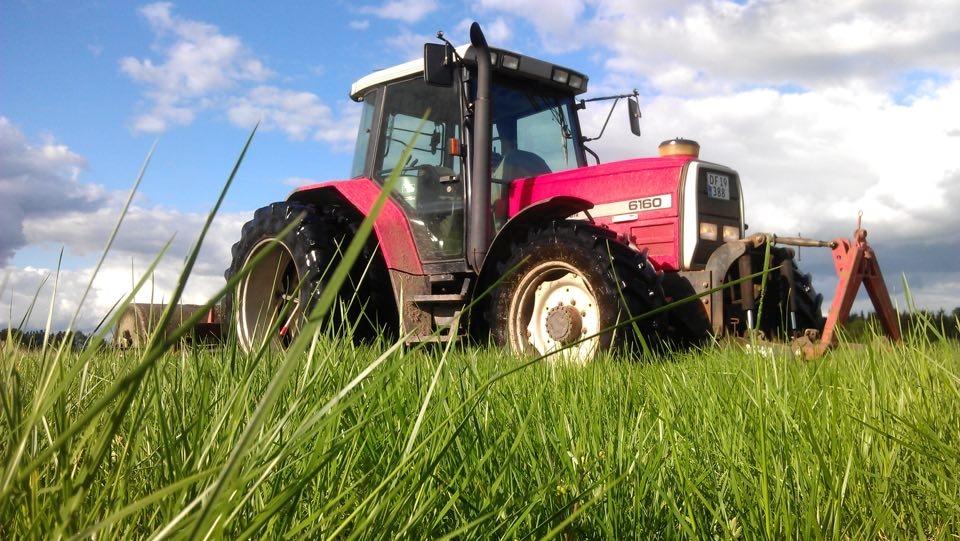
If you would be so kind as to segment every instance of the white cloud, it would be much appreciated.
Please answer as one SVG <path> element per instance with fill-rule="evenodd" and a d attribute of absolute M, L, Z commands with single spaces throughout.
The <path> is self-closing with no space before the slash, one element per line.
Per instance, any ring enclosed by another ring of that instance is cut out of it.
<path fill-rule="evenodd" d="M 204 213 L 187 213 L 156 207 L 133 207 L 127 216 L 110 253 L 94 284 L 79 321 L 79 329 L 89 330 L 103 317 L 118 299 L 127 294 L 168 240 L 175 239 L 151 280 L 135 299 L 139 302 L 157 302 L 169 298 L 183 264 L 206 218 Z M 113 229 L 120 212 L 118 201 L 91 212 L 70 212 L 45 220 L 28 220 L 26 229 L 32 245 L 41 248 L 46 245 L 65 246 L 66 252 L 54 316 L 54 328 L 65 329 L 93 272 L 93 267 L 73 268 L 71 258 L 87 255 L 99 256 L 109 234 Z M 223 285 L 223 272 L 230 262 L 230 248 L 239 237 L 242 224 L 250 218 L 250 213 L 219 214 L 213 222 L 185 291 L 184 303 L 203 303 Z M 51 278 L 45 286 L 28 328 L 42 327 L 52 290 L 54 269 L 29 267 L 19 268 L 7 267 L 2 273 L 10 276 L 6 291 L 0 301 L 0 311 L 5 317 L 12 312 L 15 325 L 22 318 L 44 276 L 50 274 Z"/>
<path fill-rule="evenodd" d="M 359 12 L 371 14 L 381 18 L 392 19 L 398 20 L 409 23 L 414 23 L 420 20 L 428 14 L 436 10 L 438 6 L 436 0 L 389 0 L 377 6 L 366 6 L 359 8 Z"/>
<path fill-rule="evenodd" d="M 153 259 L 149 253 L 132 253 L 116 249 L 107 259 L 97 275 L 74 328 L 85 331 L 91 330 L 107 315 L 114 304 L 132 291 L 133 286 L 141 277 Z M 57 269 L 26 266 L 22 268 L 8 267 L 0 272 L 0 282 L 7 278 L 6 288 L 0 301 L 1 324 L 6 327 L 8 317 L 14 326 L 19 325 L 29 309 L 38 288 L 43 284 L 30 317 L 24 325 L 24 329 L 42 328 L 50 305 Z M 223 271 L 229 263 L 229 247 L 239 232 L 242 221 L 226 215 L 221 222 L 232 222 L 230 236 L 217 236 L 212 232 L 187 283 L 182 302 L 188 304 L 198 304 L 208 301 L 224 284 Z M 60 271 L 52 323 L 52 328 L 61 330 L 66 328 L 77 309 L 77 305 L 93 273 L 93 267 L 67 268 Z M 145 285 L 136 296 L 135 301 L 159 303 L 169 299 L 176 284 L 184 262 L 185 251 L 175 249 L 167 254 Z M 199 229 L 181 223 L 178 228 L 183 236 L 192 240 Z M 69 257 L 65 257 L 65 264 L 70 265 Z"/>
<path fill-rule="evenodd" d="M 282 179 L 281 183 L 287 186 L 294 187 L 300 187 L 316 183 L 319 181 L 312 179 L 303 177 L 295 176 Z"/>
<path fill-rule="evenodd" d="M 524 19 L 533 26 L 542 40 L 543 47 L 551 51 L 571 50 L 580 44 L 585 36 L 583 23 L 586 3 L 580 0 L 554 0 L 548 3 L 530 0 L 479 0 L 478 7 L 481 12 L 498 12 L 511 14 L 510 20 Z M 493 37 L 509 37 L 509 27 L 504 18 L 499 18 L 491 24 L 484 27 L 484 31 L 491 33 L 487 36 L 492 45 L 496 41 Z M 506 36 L 496 36 L 502 32 Z"/>
<path fill-rule="evenodd" d="M 512 36 L 512 32 L 510 27 L 502 17 L 498 17 L 483 28 L 489 41 L 493 44 L 505 44 L 509 42 Z"/>
<path fill-rule="evenodd" d="M 425 43 L 429 43 L 436 42 L 435 36 L 430 35 L 414 33 L 406 29 L 402 29 L 393 35 L 389 36 L 384 39 L 385 49 L 391 51 L 393 55 L 405 61 L 411 60 L 423 57 L 423 47 Z"/>
<path fill-rule="evenodd" d="M 89 210 L 103 204 L 108 196 L 101 186 L 77 182 L 80 171 L 86 167 L 86 161 L 67 147 L 52 140 L 37 144 L 31 143 L 22 132 L 5 117 L 0 117 L 0 181 L 0 264 L 5 263 L 17 249 L 25 245 L 29 240 L 24 231 L 24 222 L 28 217 L 39 220 L 47 220 L 61 213 L 73 210 Z"/>
<path fill-rule="evenodd" d="M 337 149 L 346 149 L 354 140 L 359 111 L 353 103 L 338 104 L 336 112 L 315 94 L 261 83 L 273 77 L 273 72 L 245 46 L 239 37 L 224 35 L 215 25 L 175 16 L 172 3 L 160 2 L 145 6 L 140 11 L 154 32 L 160 60 L 126 57 L 121 62 L 121 70 L 131 78 L 145 87 L 145 95 L 149 103 L 148 110 L 134 119 L 133 127 L 136 132 L 160 133 L 175 125 L 189 125 L 200 111 L 210 109 L 224 112 L 232 124 L 248 129 L 261 120 L 263 128 L 279 130 L 293 140 L 311 140 L 331 144 Z M 322 74 L 323 66 L 316 66 L 311 70 L 316 74 Z"/>
<path fill-rule="evenodd" d="M 92 273 L 92 268 L 74 268 L 71 258 L 87 261 L 100 254 L 118 219 L 126 193 L 109 192 L 101 186 L 77 180 L 79 173 L 86 165 L 86 160 L 66 146 L 51 139 L 40 144 L 31 143 L 6 117 L 0 117 L 0 240 L 0 265 L 6 267 L 0 274 L 0 283 L 9 278 L 0 305 L 4 320 L 12 311 L 14 324 L 19 324 L 44 276 L 55 270 L 30 267 L 7 267 L 8 260 L 17 250 L 26 246 L 55 253 L 62 247 L 65 251 L 65 269 L 61 274 L 58 297 L 55 307 L 54 327 L 65 328 Z M 153 284 L 155 299 L 169 296 L 185 256 L 190 250 L 206 218 L 206 214 L 183 212 L 156 206 L 139 205 L 131 207 L 103 269 L 94 284 L 91 296 L 80 321 L 81 329 L 89 329 L 103 317 L 116 300 L 131 289 L 131 263 L 136 272 L 142 272 L 167 241 L 173 238 L 170 250 L 158 269 Z M 222 273 L 230 261 L 230 249 L 250 213 L 220 214 L 214 221 L 189 282 L 185 302 L 201 302 L 223 285 Z M 30 327 L 42 327 L 53 288 L 52 277 L 40 297 Z M 137 300 L 149 301 L 149 287 Z"/>
<path fill-rule="evenodd" d="M 358 30 L 365 30 L 369 28 L 370 24 L 369 20 L 364 19 L 362 20 L 353 20 L 348 23 L 348 25 L 351 29 Z"/>
<path fill-rule="evenodd" d="M 898 104 L 884 93 L 864 87 L 840 87 L 794 94 L 762 89 L 691 98 L 662 96 L 643 102 L 643 138 L 630 135 L 622 103 L 601 140 L 592 144 L 604 161 L 655 155 L 658 142 L 681 135 L 700 141 L 702 159 L 734 167 L 741 175 L 750 232 L 798 233 L 824 239 L 851 235 L 859 209 L 892 291 L 901 291 L 899 274 L 905 273 L 921 307 L 960 306 L 960 291 L 938 297 L 930 293 L 930 287 L 942 292 L 946 284 L 960 282 L 960 214 L 955 210 L 960 204 L 960 138 L 948 135 L 960 125 L 960 81 L 954 81 L 908 104 Z M 819 290 L 829 299 L 835 282 L 828 251 L 804 250 L 803 269 L 814 272 Z M 596 135 L 609 109 L 601 104 L 583 111 L 584 133 Z"/>
<path fill-rule="evenodd" d="M 478 21 L 482 28 L 485 36 L 489 44 L 494 47 L 506 47 L 510 43 L 513 33 L 508 23 L 501 16 L 488 22 L 482 20 Z M 460 43 L 469 43 L 469 29 L 474 20 L 471 18 L 465 18 L 460 21 L 455 28 L 456 34 L 456 41 Z"/>
<path fill-rule="evenodd" d="M 146 94 L 150 102 L 149 110 L 134 119 L 134 130 L 153 133 L 163 131 L 173 124 L 183 125 L 191 123 L 197 111 L 206 107 L 206 97 L 234 88 L 238 83 L 247 81 L 258 82 L 267 79 L 272 73 L 243 44 L 239 38 L 222 34 L 216 26 L 201 22 L 178 17 L 172 14 L 172 3 L 160 2 L 145 6 L 139 11 L 147 20 L 158 41 L 154 49 L 161 55 L 162 61 L 156 64 L 152 59 L 124 58 L 120 61 L 121 70 L 132 79 L 146 87 Z"/>
<path fill-rule="evenodd" d="M 351 146 L 356 136 L 356 131 L 359 120 L 359 106 L 352 102 L 343 102 L 337 114 L 316 95 L 309 92 L 288 90 L 270 86 L 259 86 L 251 90 L 248 94 L 232 99 L 228 108 L 227 113 L 231 122 L 241 127 L 251 127 L 259 120 L 263 129 L 278 129 L 294 140 L 311 139 L 332 144 L 337 148 L 346 148 Z"/>
<path fill-rule="evenodd" d="M 131 209 L 122 226 L 112 249 L 95 281 L 78 323 L 78 329 L 88 330 L 95 326 L 117 300 L 127 294 L 167 241 L 173 238 L 173 243 L 151 279 L 136 297 L 137 302 L 159 302 L 170 297 L 184 262 L 206 218 L 204 214 L 183 212 L 155 207 L 136 207 Z M 71 212 L 46 220 L 27 221 L 27 229 L 32 245 L 41 248 L 49 244 L 65 247 L 65 268 L 61 273 L 58 295 L 54 313 L 54 328 L 62 329 L 66 327 L 93 272 L 93 267 L 73 268 L 71 258 L 92 255 L 99 257 L 108 236 L 113 229 L 120 212 L 120 204 L 110 204 L 92 212 Z M 230 263 L 232 245 L 239 237 L 242 224 L 250 218 L 250 213 L 221 214 L 214 220 L 187 285 L 183 303 L 203 303 L 224 285 L 223 272 Z M 20 322 L 45 275 L 52 275 L 43 290 L 33 316 L 26 328 L 42 327 L 52 292 L 54 269 L 29 267 L 19 268 L 7 267 L 2 273 L 10 276 L 6 291 L 0 301 L 0 310 L 5 318 L 12 312 L 14 325 Z"/>
<path fill-rule="evenodd" d="M 524 19 L 536 29 L 547 50 L 562 50 L 586 46 L 602 48 L 612 53 L 606 60 L 608 71 L 653 79 L 685 72 L 724 91 L 724 85 L 760 84 L 777 85 L 831 86 L 840 81 L 863 80 L 879 84 L 894 84 L 898 74 L 911 70 L 943 72 L 956 76 L 960 70 L 960 35 L 954 22 L 960 19 L 960 4 L 947 0 L 919 3 L 902 0 L 863 1 L 847 0 L 825 3 L 814 0 L 779 2 L 756 0 L 743 3 L 726 0 L 666 2 L 626 0 L 562 0 L 544 9 L 542 2 L 529 0 L 480 0 L 481 9 Z M 667 91 L 683 91 L 683 85 L 673 85 Z"/>

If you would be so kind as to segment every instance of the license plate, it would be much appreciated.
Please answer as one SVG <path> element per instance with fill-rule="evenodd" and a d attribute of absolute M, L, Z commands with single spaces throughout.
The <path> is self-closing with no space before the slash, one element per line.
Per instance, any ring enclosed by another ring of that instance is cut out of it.
<path fill-rule="evenodd" d="M 707 172 L 707 193 L 708 197 L 716 199 L 730 200 L 729 177 L 725 175 Z"/>

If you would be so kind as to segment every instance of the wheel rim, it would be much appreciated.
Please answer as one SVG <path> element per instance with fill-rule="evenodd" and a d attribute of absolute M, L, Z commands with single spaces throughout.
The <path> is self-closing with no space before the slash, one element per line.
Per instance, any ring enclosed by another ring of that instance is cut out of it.
<path fill-rule="evenodd" d="M 277 246 L 260 260 L 241 282 L 238 288 L 236 312 L 239 344 L 248 352 L 260 346 L 267 337 L 267 333 L 273 334 L 270 338 L 273 345 L 280 348 L 285 348 L 291 343 L 299 327 L 301 300 L 297 292 L 301 277 L 290 249 L 284 242 L 278 241 Z M 274 240 L 264 239 L 257 243 L 250 251 L 244 261 L 244 268 Z M 271 333 L 281 316 L 286 318 L 277 331 Z"/>
<path fill-rule="evenodd" d="M 510 304 L 509 320 L 511 341 L 517 351 L 545 354 L 567 347 L 557 357 L 582 362 L 589 360 L 595 353 L 599 345 L 599 337 L 594 337 L 574 345 L 578 341 L 595 334 L 600 330 L 600 313 L 595 294 L 581 272 L 567 263 L 555 261 L 541 264 L 530 271 L 523 277 Z"/>

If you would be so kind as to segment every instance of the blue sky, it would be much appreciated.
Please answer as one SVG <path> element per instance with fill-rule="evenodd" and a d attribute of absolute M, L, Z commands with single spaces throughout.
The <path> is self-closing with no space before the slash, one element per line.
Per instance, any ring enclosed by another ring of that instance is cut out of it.
<path fill-rule="evenodd" d="M 160 136 L 160 149 L 150 168 L 150 180 L 142 191 L 151 202 L 188 211 L 204 211 L 234 157 L 245 130 L 228 119 L 220 107 L 199 111 L 192 122 L 165 130 L 136 130 L 136 117 L 150 106 L 143 87 L 121 68 L 124 58 L 162 62 L 171 39 L 154 30 L 141 10 L 148 4 L 85 2 L 65 7 L 57 3 L 6 2 L 0 26 L 4 39 L 0 68 L 5 75 L 0 81 L 3 113 L 33 138 L 52 135 L 89 161 L 81 177 L 111 189 L 125 189 L 155 137 Z M 370 71 L 410 60 L 425 40 L 443 28 L 451 38 L 465 41 L 464 22 L 472 14 L 461 6 L 434 10 L 414 22 L 368 12 L 377 7 L 345 2 L 324 2 L 301 6 L 272 3 L 210 2 L 168 5 L 172 18 L 215 25 L 222 35 L 239 38 L 251 57 L 259 59 L 272 74 L 259 81 L 244 81 L 215 94 L 232 95 L 260 85 L 315 94 L 321 102 L 335 109 L 346 104 L 350 84 Z M 256 148 L 245 163 L 238 188 L 231 196 L 228 208 L 247 209 L 284 196 L 290 188 L 282 182 L 290 177 L 339 178 L 347 173 L 353 141 L 321 144 L 266 130 L 257 137 Z M 550 54 L 552 58 L 586 70 L 595 66 L 586 50 Z M 540 53 L 537 40 L 514 36 L 509 45 Z M 517 19 L 512 34 L 527 32 L 531 27 Z"/>
<path fill-rule="evenodd" d="M 130 267 L 143 268 L 163 239 L 178 234 L 168 271 L 158 274 L 158 291 L 172 283 L 176 264 L 223 181 L 250 127 L 258 118 L 264 122 L 229 197 L 190 293 L 195 301 L 214 290 L 240 225 L 256 207 L 283 198 L 298 181 L 343 178 L 349 167 L 357 108 L 346 96 L 351 83 L 368 72 L 413 58 L 439 28 L 461 43 L 469 21 L 480 20 L 491 42 L 590 73 L 592 94 L 641 89 L 645 136 L 638 140 L 626 134 L 626 122 L 611 127 L 597 148 L 605 160 L 654 154 L 658 141 L 681 134 L 701 141 L 704 157 L 737 168 L 743 176 L 751 228 L 831 237 L 849 232 L 857 211 L 862 209 L 876 243 L 887 251 L 888 282 L 906 272 L 923 306 L 951 308 L 960 303 L 960 219 L 952 209 L 960 200 L 960 37 L 953 21 L 960 20 L 958 2 L 930 2 L 921 7 L 905 2 L 780 2 L 557 0 L 545 11 L 543 2 L 491 0 L 445 6 L 434 0 L 391 0 L 296 4 L 239 2 L 170 3 L 0 2 L 0 119 L 2 126 L 0 173 L 0 254 L 9 282 L 0 311 L 18 313 L 64 247 L 63 299 L 54 310 L 62 322 L 96 258 L 118 208 L 151 144 L 160 140 L 133 215 L 93 294 L 93 308 L 108 307 L 129 281 Z M 832 270 L 826 260 L 809 256 L 820 289 L 829 289 Z M 606 111 L 596 108 L 583 113 L 587 131 L 601 123 Z"/>

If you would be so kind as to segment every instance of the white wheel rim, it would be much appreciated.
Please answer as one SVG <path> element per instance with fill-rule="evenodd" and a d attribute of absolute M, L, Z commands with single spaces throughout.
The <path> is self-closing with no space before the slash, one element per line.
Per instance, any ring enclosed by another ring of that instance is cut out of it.
<path fill-rule="evenodd" d="M 290 248 L 280 240 L 272 251 L 261 259 L 239 284 L 234 309 L 237 325 L 238 341 L 245 351 L 252 351 L 261 346 L 267 334 L 277 322 L 283 308 L 289 302 L 293 305 L 280 329 L 271 339 L 274 345 L 283 348 L 296 331 L 299 325 L 300 299 L 298 295 L 280 290 L 284 273 L 291 264 L 294 269 L 294 278 L 298 284 L 300 278 Z M 260 241 L 250 251 L 244 261 L 244 267 L 274 240 L 268 238 Z"/>
<path fill-rule="evenodd" d="M 596 296 L 580 271 L 565 262 L 553 261 L 539 265 L 525 274 L 518 287 L 517 293 L 511 301 L 509 317 L 509 329 L 512 343 L 516 351 L 538 353 L 542 355 L 566 348 L 555 356 L 550 357 L 585 362 L 594 356 L 599 344 L 599 337 L 595 336 L 573 345 L 577 341 L 596 334 L 600 329 L 600 314 Z M 551 313 L 559 309 L 575 315 L 576 323 L 560 340 L 547 328 Z"/>

